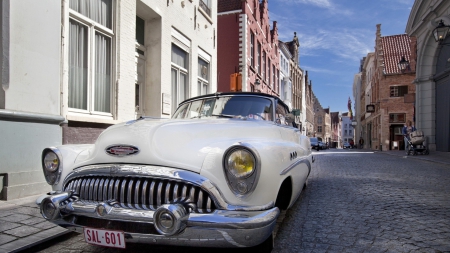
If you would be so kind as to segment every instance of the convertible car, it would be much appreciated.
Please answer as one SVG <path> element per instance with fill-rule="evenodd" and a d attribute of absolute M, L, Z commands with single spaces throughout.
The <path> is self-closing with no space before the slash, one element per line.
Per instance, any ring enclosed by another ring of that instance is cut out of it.
<path fill-rule="evenodd" d="M 293 205 L 304 187 L 314 161 L 311 150 L 310 140 L 299 131 L 287 106 L 277 97 L 260 93 L 238 92 L 234 93 L 218 93 L 191 98 L 181 103 L 170 119 L 158 119 L 146 117 L 111 126 L 102 133 L 93 145 L 66 145 L 45 148 L 42 153 L 42 165 L 44 174 L 53 191 L 37 199 L 43 217 L 52 222 L 66 228 L 83 234 L 87 243 L 124 249 L 128 242 L 203 247 L 255 247 L 262 251 L 271 251 L 273 244 L 273 232 L 279 212 Z"/>

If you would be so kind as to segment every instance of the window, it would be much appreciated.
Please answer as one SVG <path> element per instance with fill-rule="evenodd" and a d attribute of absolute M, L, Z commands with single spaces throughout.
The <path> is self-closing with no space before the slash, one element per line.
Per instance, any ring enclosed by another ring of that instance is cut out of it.
<path fill-rule="evenodd" d="M 254 35 L 255 34 L 251 33 L 250 42 L 251 43 L 250 50 L 251 54 L 250 55 L 251 59 L 250 57 L 251 66 L 253 67 L 255 66 L 254 57 Z"/>
<path fill-rule="evenodd" d="M 322 119 L 323 121 L 322 117 L 323 116 L 318 116 L 318 124 L 322 124 Z"/>
<path fill-rule="evenodd" d="M 408 86 L 390 86 L 390 97 L 401 97 L 408 93 Z"/>
<path fill-rule="evenodd" d="M 322 126 L 318 126 L 318 130 L 317 130 L 320 134 L 322 131 Z"/>
<path fill-rule="evenodd" d="M 209 74 L 209 63 L 204 60 L 200 58 L 198 60 L 198 95 L 204 95 L 208 94 Z"/>
<path fill-rule="evenodd" d="M 389 114 L 389 122 L 392 123 L 402 123 L 406 122 L 405 119 L 405 113 L 391 113 L 393 114 Z"/>
<path fill-rule="evenodd" d="M 271 81 L 271 61 L 269 58 L 268 63 L 268 74 L 267 79 L 268 77 L 267 81 L 270 85 Z"/>
<path fill-rule="evenodd" d="M 272 88 L 275 87 L 276 79 L 276 69 L 274 64 L 272 67 L 273 68 L 272 75 L 273 75 L 271 85 Z"/>
<path fill-rule="evenodd" d="M 135 88 L 135 106 L 136 118 L 139 118 L 143 113 L 144 101 L 143 96 L 144 92 L 145 74 L 145 61 L 146 63 L 145 54 L 146 50 L 145 46 L 145 20 L 137 16 L 136 17 L 136 29 L 135 38 L 136 42 L 135 61 L 136 65 Z"/>
<path fill-rule="evenodd" d="M 112 80 L 111 76 L 112 72 L 112 50 L 114 35 L 113 29 L 112 0 L 70 0 L 69 5 L 69 61 L 68 102 L 69 108 L 92 112 L 111 114 L 112 110 Z"/>
<path fill-rule="evenodd" d="M 212 0 L 200 0 L 199 2 L 199 6 L 205 13 L 211 17 L 211 4 Z"/>
<path fill-rule="evenodd" d="M 266 69 L 266 53 L 267 52 L 263 51 L 262 56 L 262 62 L 261 75 L 263 80 L 266 80 L 266 75 L 265 77 Z"/>
<path fill-rule="evenodd" d="M 260 75 L 261 71 L 261 45 L 258 41 L 257 57 L 257 64 L 256 69 L 257 73 L 259 73 Z"/>
<path fill-rule="evenodd" d="M 344 130 L 344 135 L 347 135 L 347 130 Z"/>
<path fill-rule="evenodd" d="M 187 69 L 189 64 L 188 53 L 180 48 L 174 44 L 172 44 L 172 50 L 171 59 L 172 63 L 171 78 L 172 88 L 171 92 L 172 96 L 172 112 L 174 112 L 178 104 L 188 98 L 189 91 L 188 84 L 188 71 Z"/>

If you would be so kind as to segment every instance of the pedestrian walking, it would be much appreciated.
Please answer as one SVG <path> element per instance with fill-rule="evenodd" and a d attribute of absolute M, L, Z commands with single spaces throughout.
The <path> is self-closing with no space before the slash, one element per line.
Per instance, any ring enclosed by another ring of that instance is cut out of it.
<path fill-rule="evenodd" d="M 361 149 L 362 149 L 364 144 L 364 140 L 361 136 L 360 138 L 359 142 L 360 148 Z"/>
<path fill-rule="evenodd" d="M 408 142 L 410 139 L 410 134 L 416 130 L 415 126 L 413 126 L 411 121 L 409 120 L 403 128 L 402 131 L 403 137 L 404 135 L 405 147 L 406 152 L 408 149 Z"/>

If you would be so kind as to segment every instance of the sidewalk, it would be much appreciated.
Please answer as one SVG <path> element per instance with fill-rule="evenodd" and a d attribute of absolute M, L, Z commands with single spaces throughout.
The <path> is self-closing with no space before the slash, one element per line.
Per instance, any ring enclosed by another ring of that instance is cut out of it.
<path fill-rule="evenodd" d="M 408 159 L 417 159 L 438 163 L 448 165 L 450 165 L 450 152 L 448 152 L 430 151 L 430 155 L 411 155 L 407 156 L 405 150 L 391 150 L 387 151 L 374 151 L 381 154 L 384 154 L 396 156 Z M 366 149 L 361 149 L 364 150 Z"/>
<path fill-rule="evenodd" d="M 35 200 L 40 196 L 33 196 L 14 200 L 4 201 L 0 201 L 0 253 L 13 252 L 18 252 L 59 236 L 71 232 L 45 220 L 41 215 L 38 207 L 35 203 Z"/>

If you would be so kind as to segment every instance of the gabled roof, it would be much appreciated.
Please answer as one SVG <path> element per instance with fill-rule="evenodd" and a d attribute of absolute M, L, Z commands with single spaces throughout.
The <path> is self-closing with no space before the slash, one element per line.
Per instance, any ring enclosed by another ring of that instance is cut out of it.
<path fill-rule="evenodd" d="M 400 73 L 398 66 L 398 64 L 402 58 L 403 55 L 407 61 L 411 62 L 410 56 L 411 54 L 410 45 L 411 41 L 410 37 L 406 34 L 401 35 L 383 36 L 381 38 L 381 43 L 383 51 L 384 62 L 385 66 L 384 65 L 385 74 L 391 74 Z"/>
<path fill-rule="evenodd" d="M 241 10 L 242 8 L 242 1 L 240 0 L 218 0 L 218 13 L 230 11 L 237 10 Z"/>

